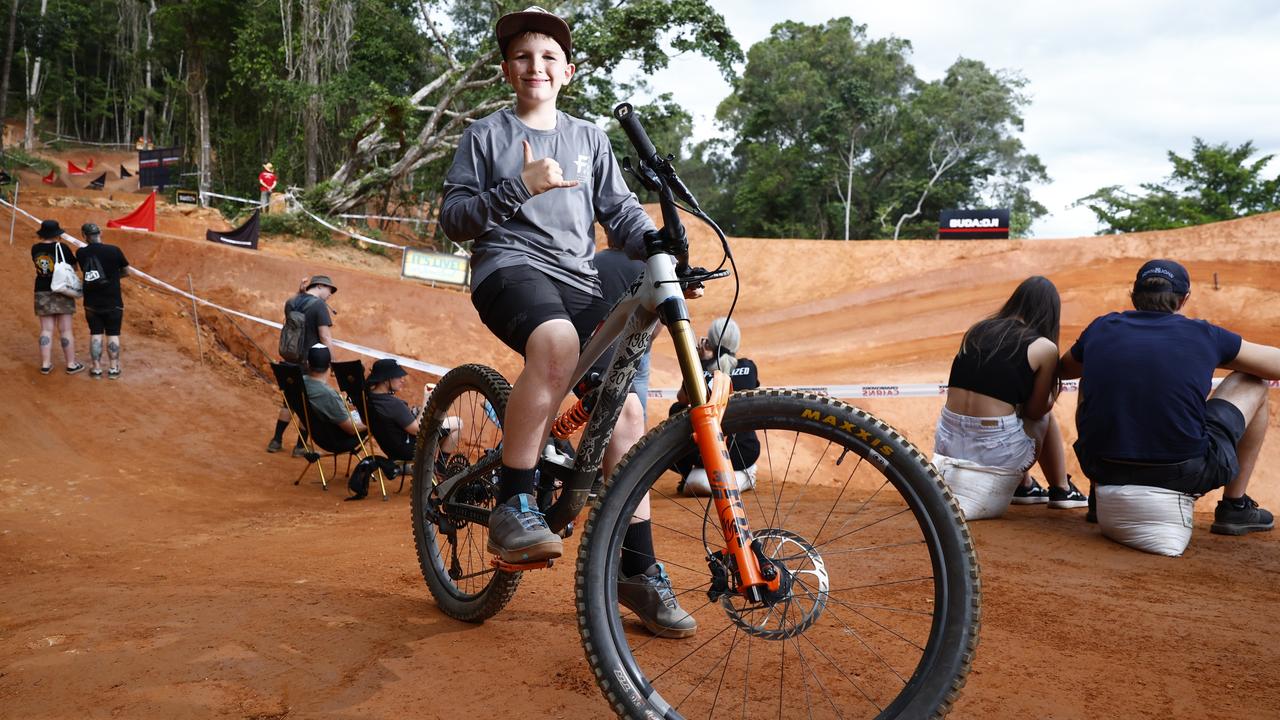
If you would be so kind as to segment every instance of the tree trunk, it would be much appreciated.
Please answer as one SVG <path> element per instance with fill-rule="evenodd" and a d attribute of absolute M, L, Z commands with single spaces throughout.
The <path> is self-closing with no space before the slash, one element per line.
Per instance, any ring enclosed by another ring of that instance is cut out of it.
<path fill-rule="evenodd" d="M 34 149 L 34 141 L 35 107 L 39 98 L 41 86 L 41 77 L 42 57 L 36 56 L 31 73 L 27 79 L 26 102 L 27 102 L 24 141 L 24 148 L 29 152 Z M 42 22 L 46 13 L 48 0 L 41 0 L 40 17 Z"/>
<path fill-rule="evenodd" d="M 145 16 L 146 37 L 145 76 L 143 91 L 145 99 L 143 116 L 142 137 L 147 138 L 151 137 L 153 130 L 152 124 L 153 102 L 151 97 L 152 83 L 152 67 L 151 52 L 153 44 L 152 16 L 157 12 L 155 0 L 150 0 L 149 9 Z"/>
<path fill-rule="evenodd" d="M 14 47 L 16 23 L 20 0 L 13 0 L 9 17 L 6 50 L 3 62 L 2 79 L 0 79 L 0 149 L 4 147 L 5 131 L 6 126 L 2 124 L 7 117 L 7 104 L 10 81 L 11 65 Z"/>
<path fill-rule="evenodd" d="M 209 190 L 209 180 L 211 172 L 211 145 L 210 141 L 207 94 L 207 77 L 202 50 L 194 41 L 191 45 L 193 51 L 187 78 L 187 89 L 192 101 L 196 124 L 197 140 L 199 148 L 198 163 L 198 188 L 202 194 Z"/>

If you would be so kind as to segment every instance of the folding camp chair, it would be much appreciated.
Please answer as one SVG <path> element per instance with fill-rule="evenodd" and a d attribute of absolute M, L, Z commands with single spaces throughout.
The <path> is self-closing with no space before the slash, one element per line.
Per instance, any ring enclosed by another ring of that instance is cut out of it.
<path fill-rule="evenodd" d="M 348 454 L 347 474 L 350 474 L 352 460 L 358 455 L 363 459 L 364 439 L 359 435 L 355 436 L 359 443 L 353 448 L 345 450 L 344 445 L 350 442 L 351 436 L 341 429 L 313 411 L 307 399 L 301 366 L 287 363 L 272 363 L 272 369 L 303 443 L 305 451 L 303 456 L 308 462 L 293 484 L 298 485 L 311 466 L 315 465 L 319 472 L 323 490 L 328 490 L 327 481 L 320 460 L 326 457 L 333 457 L 333 476 L 337 476 L 337 460 L 339 455 Z"/>
<path fill-rule="evenodd" d="M 331 366 L 339 388 L 347 396 L 351 403 L 359 412 L 372 431 L 373 418 L 370 412 L 367 397 L 364 368 L 361 359 L 348 361 L 334 362 Z M 383 501 L 387 501 L 388 497 L 383 469 L 383 461 L 397 465 L 401 481 L 397 494 L 402 491 L 407 469 L 404 464 L 387 458 L 379 458 L 375 472 L 379 482 Z M 366 450 L 366 456 L 373 456 L 372 450 Z M 374 441 L 370 440 L 370 448 Z"/>

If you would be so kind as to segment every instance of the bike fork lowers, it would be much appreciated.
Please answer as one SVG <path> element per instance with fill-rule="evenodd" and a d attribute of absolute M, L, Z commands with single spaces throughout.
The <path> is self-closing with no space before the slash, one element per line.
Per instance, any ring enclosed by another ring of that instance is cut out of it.
<path fill-rule="evenodd" d="M 780 587 L 781 578 L 776 567 L 765 558 L 758 543 L 754 542 L 749 521 L 729 455 L 721 424 L 731 390 L 730 379 L 722 373 L 714 372 L 709 395 L 701 376 L 701 370 L 689 321 L 681 319 L 670 325 L 691 407 L 689 411 L 693 428 L 693 436 L 708 477 L 713 502 L 725 543 L 723 551 L 714 553 L 708 558 L 713 576 L 711 595 L 740 594 L 753 604 L 762 602 Z"/>

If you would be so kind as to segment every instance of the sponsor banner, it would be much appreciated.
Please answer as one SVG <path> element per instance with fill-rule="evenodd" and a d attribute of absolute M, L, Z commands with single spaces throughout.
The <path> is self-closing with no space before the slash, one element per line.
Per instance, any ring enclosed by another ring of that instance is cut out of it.
<path fill-rule="evenodd" d="M 241 226 L 229 231 L 216 231 L 211 229 L 206 231 L 206 237 L 208 241 L 256 250 L 258 248 L 259 236 L 260 210 L 255 210 L 249 219 Z"/>
<path fill-rule="evenodd" d="M 170 168 L 177 165 L 181 159 L 183 147 L 178 146 L 174 147 L 139 151 L 139 187 L 162 187 L 173 184 L 170 179 Z"/>
<path fill-rule="evenodd" d="M 199 204 L 199 194 L 197 190 L 179 189 L 176 192 L 176 202 L 179 204 L 188 204 L 195 205 Z"/>
<path fill-rule="evenodd" d="M 469 284 L 469 263 L 467 258 L 443 253 L 406 248 L 404 252 L 402 267 L 402 276 L 431 282 L 437 282 L 465 286 Z"/>
<path fill-rule="evenodd" d="M 1010 209 L 974 210 L 964 210 L 955 209 L 942 211 L 940 220 L 939 239 L 1007 239 L 1009 235 Z"/>

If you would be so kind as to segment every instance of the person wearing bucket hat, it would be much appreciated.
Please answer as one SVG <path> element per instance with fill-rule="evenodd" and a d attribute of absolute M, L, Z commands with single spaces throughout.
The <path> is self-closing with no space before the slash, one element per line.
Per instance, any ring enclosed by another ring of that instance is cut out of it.
<path fill-rule="evenodd" d="M 269 213 L 270 201 L 270 196 L 277 184 L 277 177 L 274 171 L 274 167 L 271 162 L 267 162 L 261 167 L 263 168 L 258 177 L 258 181 L 260 186 L 260 204 L 263 214 Z"/>
<path fill-rule="evenodd" d="M 370 430 L 379 446 L 387 456 L 394 460 L 405 461 L 412 460 L 419 426 L 419 410 L 411 407 L 396 394 L 405 387 L 407 373 L 393 357 L 376 360 L 366 381 Z"/>
<path fill-rule="evenodd" d="M 301 283 L 297 293 L 284 304 L 284 315 L 279 346 L 280 355 L 283 360 L 301 365 L 305 373 L 309 364 L 307 349 L 319 344 L 332 348 L 332 317 L 326 301 L 338 290 L 328 275 L 313 275 Z M 274 433 L 266 449 L 270 453 L 279 452 L 283 446 L 283 434 L 290 421 L 290 413 L 286 404 L 282 404 L 278 414 Z M 305 452 L 300 436 L 292 452 L 297 457 Z"/>
<path fill-rule="evenodd" d="M 31 255 L 36 273 L 34 287 L 34 309 L 40 325 L 38 344 L 41 361 L 40 372 L 46 375 L 53 370 L 53 337 L 56 328 L 59 335 L 67 374 L 75 374 L 84 370 L 85 366 L 77 361 L 72 323 L 76 307 L 74 298 L 51 290 L 54 265 L 61 260 L 75 266 L 77 260 L 68 245 L 59 239 L 64 233 L 57 220 L 46 219 L 35 233 L 40 240 L 31 247 Z"/>
<path fill-rule="evenodd" d="M 1172 259 L 1156 259 L 1143 264 L 1136 274 L 1131 299 L 1134 310 L 1111 313 L 1093 320 L 1059 362 L 1063 379 L 1081 378 L 1076 422 L 1079 438 L 1073 445 L 1083 471 L 1096 486 L 1135 485 L 1162 488 L 1197 497 L 1221 487 L 1225 489 L 1216 507 L 1211 533 L 1236 535 L 1273 529 L 1273 513 L 1259 507 L 1246 493 L 1268 425 L 1268 380 L 1280 379 L 1280 348 L 1251 343 L 1235 333 L 1204 320 L 1188 318 L 1181 313 L 1190 297 L 1191 283 L 1187 269 Z M 1219 368 L 1233 371 L 1211 392 L 1214 371 Z"/>
<path fill-rule="evenodd" d="M 525 363 L 507 403 L 497 505 L 490 515 L 488 550 L 508 562 L 528 563 L 560 557 L 564 545 L 538 511 L 534 495 L 536 464 L 543 451 L 545 428 L 561 400 L 560 390 L 573 384 L 571 373 L 582 343 L 608 311 L 594 265 L 596 221 L 604 228 L 610 247 L 623 248 L 631 258 L 644 260 L 644 237 L 657 229 L 626 185 L 606 134 L 600 127 L 556 109 L 558 94 L 574 77 L 570 25 L 552 13 L 536 6 L 502 16 L 495 25 L 495 40 L 502 54 L 502 74 L 514 92 L 514 104 L 474 122 L 463 131 L 446 182 L 439 224 L 453 242 L 474 241 L 471 262 L 472 301 L 485 325 L 504 343 L 523 356 Z M 649 629 L 670 637 L 691 637 L 697 622 L 673 600 L 669 580 L 655 556 L 646 497 L 623 541 L 624 585 L 641 591 L 630 603 Z M 643 431 L 643 410 L 637 396 L 630 392 L 603 461 L 606 476 Z"/>
<path fill-rule="evenodd" d="M 90 332 L 90 354 L 91 360 L 90 377 L 97 379 L 103 377 L 102 359 L 104 348 L 109 360 L 106 377 L 117 380 L 121 375 L 121 329 L 124 309 L 120 281 L 129 271 L 129 263 L 122 250 L 116 246 L 103 243 L 100 229 L 95 223 L 84 223 L 81 230 L 87 245 L 76 251 L 76 258 L 84 273 L 84 292 L 83 301 L 86 321 Z"/>

